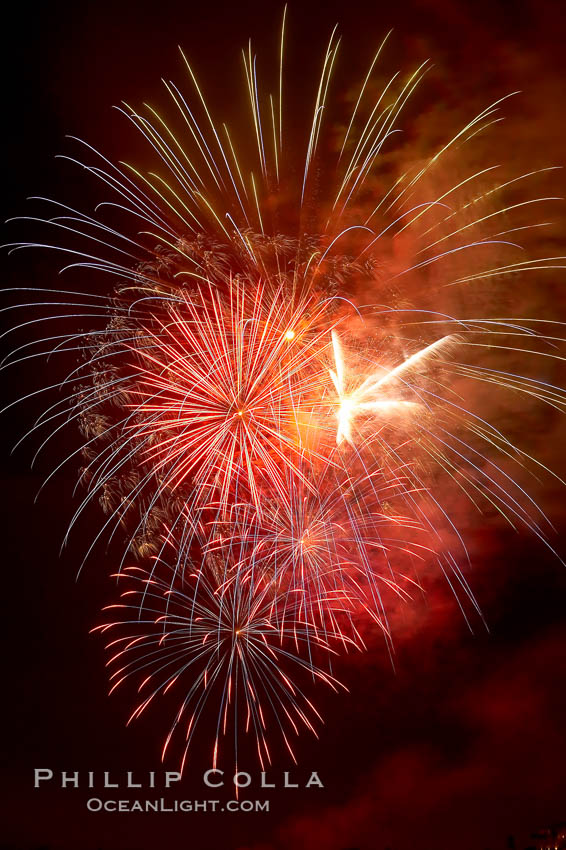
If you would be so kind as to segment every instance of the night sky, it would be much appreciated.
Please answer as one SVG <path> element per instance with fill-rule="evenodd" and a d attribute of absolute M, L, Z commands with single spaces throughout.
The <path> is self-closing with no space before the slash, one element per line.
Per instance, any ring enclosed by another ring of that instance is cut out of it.
<path fill-rule="evenodd" d="M 303 850 L 386 850 L 498 850 L 527 847 L 532 831 L 566 818 L 566 568 L 532 536 L 503 527 L 470 523 L 469 538 L 474 567 L 469 577 L 488 628 L 476 618 L 471 632 L 445 586 L 431 581 L 428 598 L 396 616 L 395 669 L 377 638 L 370 653 L 344 658 L 337 671 L 350 693 L 317 695 L 325 723 L 318 741 L 305 734 L 301 739 L 299 781 L 317 770 L 326 788 L 269 792 L 270 814 L 95 814 L 85 811 L 89 790 L 33 789 L 33 768 L 123 773 L 159 770 L 160 736 L 153 733 L 160 709 L 125 730 L 128 704 L 118 696 L 108 699 L 102 642 L 88 633 L 109 596 L 106 565 L 119 550 L 119 541 L 98 552 L 75 581 L 89 526 L 99 521 L 94 507 L 60 557 L 59 550 L 73 507 L 73 468 L 61 473 L 34 503 L 41 482 L 79 435 L 58 436 L 30 471 L 34 440 L 10 454 L 10 449 L 42 408 L 34 401 L 3 414 L 3 626 L 3 760 L 0 847 L 63 850 Z M 3 34 L 3 218 L 29 213 L 26 195 L 47 195 L 91 207 L 100 199 L 101 187 L 80 179 L 54 155 L 71 152 L 65 134 L 81 136 L 117 159 L 132 141 L 111 105 L 121 100 L 163 102 L 160 76 L 183 79 L 176 45 L 185 48 L 220 113 L 233 92 L 240 48 L 250 35 L 266 57 L 276 51 L 281 9 L 276 3 L 101 2 L 44 3 L 37 9 L 16 3 Z M 519 89 L 503 133 L 502 157 L 565 166 L 564 132 L 566 13 L 562 3 L 427 0 L 398 3 L 306 2 L 290 4 L 288 88 L 302 91 L 315 77 L 330 30 L 339 21 L 345 44 L 340 74 L 356 82 L 386 31 L 395 28 L 392 52 L 411 65 L 430 55 L 438 66 L 430 85 L 438 106 L 423 101 L 424 116 L 442 122 L 444 113 L 465 119 L 499 95 Z M 2 259 L 4 286 L 58 286 L 56 258 L 35 252 Z M 564 478 L 565 424 L 541 413 L 525 421 L 531 447 Z M 557 529 L 552 544 L 566 561 L 566 490 L 547 480 L 535 494 Z M 55 366 L 45 360 L 32 369 L 9 373 L 1 390 L 7 399 L 50 382 Z M 207 799 L 200 778 L 207 759 L 198 747 L 181 785 L 165 798 Z M 547 316 L 564 319 L 563 281 L 557 276 Z M 270 774 L 277 782 L 292 766 L 282 752 Z M 566 195 L 566 178 L 557 176 L 554 191 Z"/>

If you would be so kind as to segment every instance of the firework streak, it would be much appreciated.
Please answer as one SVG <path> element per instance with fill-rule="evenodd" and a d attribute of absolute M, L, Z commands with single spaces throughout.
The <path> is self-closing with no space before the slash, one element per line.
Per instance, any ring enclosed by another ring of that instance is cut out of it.
<path fill-rule="evenodd" d="M 74 359 L 72 371 L 55 387 L 64 389 L 28 433 L 48 428 L 47 441 L 69 423 L 78 424 L 84 443 L 58 466 L 80 460 L 81 499 L 70 529 L 94 500 L 107 515 L 86 554 L 101 540 L 121 535 L 125 542 L 121 563 L 111 565 L 121 594 L 96 630 L 107 635 L 111 688 L 138 688 L 132 720 L 170 691 L 178 696 L 162 757 L 175 750 L 184 765 L 198 722 L 206 715 L 216 730 L 210 751 L 214 767 L 229 731 L 237 754 L 240 740 L 249 734 L 263 768 L 271 762 L 270 740 L 279 733 L 292 757 L 300 728 L 314 731 L 321 718 L 310 696 L 314 684 L 343 688 L 333 674 L 332 658 L 365 645 L 368 633 L 379 630 L 391 648 L 391 610 L 423 589 L 421 577 L 435 568 L 451 586 L 466 617 L 479 610 L 466 581 L 467 551 L 458 521 L 465 506 L 529 529 L 548 546 L 549 523 L 521 481 L 549 473 L 486 417 L 494 391 L 504 409 L 507 397 L 563 409 L 566 398 L 536 367 L 558 356 L 555 322 L 493 314 L 492 291 L 566 265 L 564 256 L 526 258 L 522 243 L 540 223 L 525 217 L 550 197 L 517 196 L 538 173 L 503 175 L 493 163 L 470 169 L 462 153 L 498 119 L 498 100 L 423 158 L 392 154 L 409 99 L 429 69 L 427 64 L 384 80 L 378 71 L 386 37 L 353 99 L 349 116 L 332 118 L 333 73 L 339 43 L 334 32 L 325 54 L 300 168 L 290 150 L 298 146 L 286 127 L 284 16 L 275 96 L 262 90 L 251 45 L 242 53 L 251 123 L 240 132 L 254 143 L 236 146 L 237 133 L 215 120 L 189 62 L 187 92 L 165 81 L 172 111 L 168 122 L 154 109 L 119 108 L 151 148 L 157 165 L 147 173 L 128 164 L 115 165 L 84 142 L 82 166 L 103 183 L 109 196 L 94 218 L 62 203 L 40 199 L 52 212 L 37 220 L 57 234 L 52 241 L 12 243 L 12 249 L 43 246 L 68 254 L 68 268 L 107 272 L 114 283 L 109 295 L 44 290 L 32 305 L 43 314 L 20 325 L 33 329 L 47 319 L 72 327 L 14 348 L 6 366 L 55 352 Z M 501 365 L 500 352 L 535 364 L 531 375 Z"/>

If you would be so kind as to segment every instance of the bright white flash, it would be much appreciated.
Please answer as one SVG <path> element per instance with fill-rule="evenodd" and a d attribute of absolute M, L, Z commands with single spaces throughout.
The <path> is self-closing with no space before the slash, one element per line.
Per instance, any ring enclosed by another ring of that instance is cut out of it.
<path fill-rule="evenodd" d="M 388 371 L 382 370 L 379 375 L 371 373 L 357 388 L 347 391 L 345 374 L 346 370 L 344 353 L 337 333 L 333 330 L 331 334 L 335 365 L 335 369 L 329 369 L 329 373 L 334 385 L 338 398 L 336 416 L 338 421 L 336 438 L 337 446 L 346 441 L 353 445 L 353 424 L 356 416 L 362 413 L 391 414 L 397 415 L 412 412 L 422 407 L 421 403 L 381 395 L 396 380 L 407 385 L 406 379 L 411 371 L 418 369 L 420 371 L 429 364 L 430 360 L 444 353 L 457 342 L 458 338 L 454 335 L 445 336 L 408 357 L 400 364 Z"/>

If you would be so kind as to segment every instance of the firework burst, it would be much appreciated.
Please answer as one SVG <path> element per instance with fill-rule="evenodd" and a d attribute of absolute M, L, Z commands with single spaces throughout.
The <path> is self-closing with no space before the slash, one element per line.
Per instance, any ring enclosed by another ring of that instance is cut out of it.
<path fill-rule="evenodd" d="M 564 256 L 526 258 L 518 240 L 542 225 L 524 216 L 551 196 L 516 198 L 511 194 L 548 169 L 496 179 L 492 163 L 472 170 L 461 164 L 456 182 L 447 179 L 463 148 L 497 121 L 502 97 L 417 162 L 406 162 L 386 187 L 380 165 L 412 96 L 428 70 L 428 62 L 379 86 L 376 71 L 388 38 L 382 43 L 354 100 L 340 143 L 332 149 L 332 87 L 339 42 L 334 32 L 326 50 L 299 174 L 288 153 L 284 110 L 284 15 L 276 95 L 262 91 L 251 46 L 243 55 L 255 148 L 239 147 L 228 125 L 217 123 L 184 53 L 192 97 L 172 82 L 164 82 L 174 112 L 168 122 L 152 107 L 143 114 L 124 104 L 119 110 L 134 124 L 156 156 L 156 169 L 146 173 L 131 164 L 115 165 L 83 141 L 84 167 L 103 183 L 112 197 L 98 207 L 97 218 L 46 198 L 54 215 L 38 220 L 68 241 L 14 242 L 12 249 L 43 246 L 68 255 L 69 267 L 106 272 L 114 282 L 110 295 L 65 293 L 33 303 L 46 313 L 17 327 L 70 318 L 74 329 L 17 346 L 5 366 L 50 354 L 80 355 L 59 387 L 66 392 L 39 417 L 29 434 L 47 428 L 45 444 L 67 424 L 78 425 L 85 442 L 58 466 L 83 458 L 79 476 L 84 494 L 70 527 L 95 499 L 107 514 L 86 555 L 100 539 L 120 533 L 126 543 L 117 576 L 129 585 L 119 605 L 109 606 L 117 618 L 97 628 L 112 633 L 111 688 L 136 679 L 141 699 L 131 720 L 169 689 L 182 693 L 162 754 L 180 737 L 183 765 L 201 713 L 218 712 L 212 763 L 229 728 L 255 733 L 261 765 L 270 762 L 269 731 L 278 727 L 293 758 L 291 739 L 302 725 L 313 730 L 318 713 L 304 689 L 303 677 L 337 687 L 330 656 L 364 644 L 359 623 L 371 621 L 392 645 L 388 598 L 407 600 L 422 589 L 418 570 L 435 564 L 454 591 L 464 612 L 478 608 L 464 574 L 468 551 L 452 507 L 456 500 L 480 511 L 495 512 L 514 527 L 526 526 L 548 546 L 550 525 L 522 480 L 550 471 L 514 443 L 477 403 L 478 386 L 564 410 L 563 391 L 539 376 L 505 368 L 496 359 L 500 352 L 540 362 L 562 359 L 554 322 L 494 314 L 490 286 L 566 266 Z M 80 333 L 76 322 L 89 317 L 91 329 Z"/>
<path fill-rule="evenodd" d="M 173 566 L 161 560 L 149 573 L 139 567 L 128 567 L 116 577 L 128 584 L 120 603 L 109 606 L 107 610 L 116 619 L 94 629 L 110 634 L 111 692 L 130 679 L 135 679 L 141 700 L 127 722 L 137 719 L 157 696 L 174 689 L 181 692 L 180 703 L 162 749 L 163 759 L 176 732 L 182 743 L 181 772 L 185 764 L 190 745 L 202 712 L 217 713 L 216 733 L 210 759 L 216 769 L 220 745 L 229 727 L 233 727 L 236 765 L 239 737 L 253 732 L 262 769 L 272 762 L 268 734 L 279 729 L 291 758 L 296 762 L 292 739 L 304 726 L 316 735 L 316 725 L 322 718 L 294 676 L 301 673 L 312 683 L 322 682 L 336 690 L 343 686 L 314 660 L 316 655 L 336 653 L 331 644 L 338 639 L 342 646 L 355 644 L 346 637 L 327 628 L 324 639 L 305 618 L 300 596 L 309 590 L 304 588 L 294 594 L 281 591 L 268 568 L 244 568 L 242 559 L 234 550 L 223 564 L 225 581 L 211 580 L 210 559 L 193 572 L 179 570 L 176 552 Z M 344 602 L 335 595 L 318 599 L 327 614 Z"/>

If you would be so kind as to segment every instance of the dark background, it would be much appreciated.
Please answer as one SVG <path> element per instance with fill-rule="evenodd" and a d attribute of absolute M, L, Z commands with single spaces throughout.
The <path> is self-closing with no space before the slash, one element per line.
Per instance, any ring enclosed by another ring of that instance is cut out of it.
<path fill-rule="evenodd" d="M 319 699 L 326 722 L 319 741 L 302 738 L 299 777 L 317 769 L 326 788 L 271 793 L 271 814 L 105 815 L 86 812 L 87 790 L 33 789 L 33 767 L 61 770 L 158 770 L 158 741 L 149 718 L 124 730 L 127 707 L 119 698 L 107 699 L 102 643 L 88 633 L 108 595 L 105 564 L 97 571 L 96 558 L 112 561 L 113 548 L 96 556 L 76 584 L 75 576 L 88 528 L 81 527 L 60 559 L 57 555 L 72 509 L 73 470 L 62 473 L 34 505 L 37 488 L 74 437 L 56 438 L 31 472 L 32 443 L 9 455 L 10 448 L 40 408 L 35 401 L 2 415 L 4 637 L 2 750 L 5 754 L 0 841 L 7 847 L 100 850 L 279 848 L 434 850 L 487 850 L 527 844 L 532 830 L 566 818 L 566 569 L 534 540 L 520 534 L 477 532 L 471 548 L 476 557 L 472 583 L 490 629 L 470 633 L 447 594 L 439 590 L 399 631 L 395 674 L 383 650 L 343 666 L 350 694 Z M 176 47 L 179 42 L 190 55 L 211 100 L 221 108 L 240 87 L 239 49 L 250 35 L 266 57 L 276 50 L 281 8 L 275 3 L 112 2 L 14 4 L 6 14 L 2 49 L 3 185 L 4 218 L 27 212 L 25 196 L 39 194 L 95 205 L 100 190 L 89 182 L 75 184 L 75 173 L 53 157 L 69 150 L 63 135 L 78 134 L 118 159 L 131 140 L 110 105 L 120 100 L 162 102 L 160 75 L 183 79 Z M 552 164 L 565 165 L 564 130 L 566 13 L 559 2 L 491 2 L 325 3 L 308 1 L 291 5 L 288 36 L 288 88 L 304 92 L 315 76 L 330 29 L 339 20 L 344 38 L 342 67 L 358 77 L 387 29 L 395 26 L 395 50 L 412 62 L 430 55 L 440 64 L 437 86 L 466 98 L 477 84 L 486 88 L 485 100 L 516 88 L 523 90 L 526 118 L 517 105 L 512 118 L 518 135 L 527 134 Z M 56 285 L 57 261 L 33 252 L 3 260 L 3 285 Z M 51 379 L 51 365 L 42 361 L 31 376 L 18 370 L 7 374 L 5 398 Z M 554 488 L 542 499 L 557 528 L 556 548 L 566 558 L 564 491 Z M 203 799 L 199 763 L 172 796 Z M 552 429 L 554 468 L 564 476 L 563 443 L 565 432 Z M 554 304 L 555 318 L 564 317 L 564 303 Z M 282 758 L 274 775 L 292 767 Z"/>

